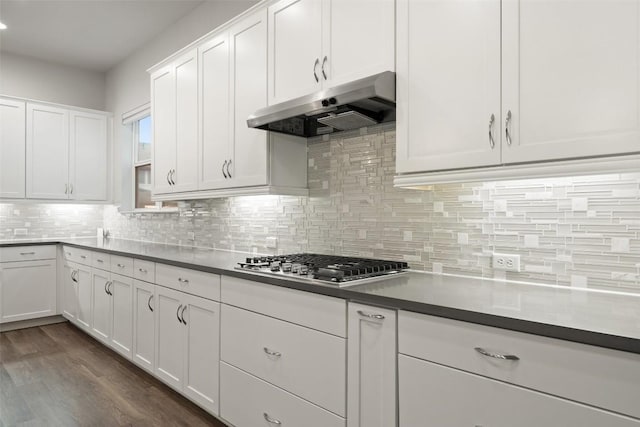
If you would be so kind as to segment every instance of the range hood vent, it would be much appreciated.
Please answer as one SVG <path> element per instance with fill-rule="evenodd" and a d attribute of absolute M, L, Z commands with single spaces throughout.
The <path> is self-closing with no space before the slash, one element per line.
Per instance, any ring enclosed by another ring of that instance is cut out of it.
<path fill-rule="evenodd" d="M 261 109 L 249 117 L 247 121 L 249 127 L 304 137 L 311 137 L 364 127 L 395 120 L 395 73 L 389 71 L 347 83 L 312 94 Z"/>

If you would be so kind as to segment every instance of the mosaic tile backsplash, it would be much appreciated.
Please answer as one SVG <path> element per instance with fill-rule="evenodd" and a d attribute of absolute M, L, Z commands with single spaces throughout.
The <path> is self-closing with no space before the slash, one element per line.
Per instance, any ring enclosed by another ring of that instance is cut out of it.
<path fill-rule="evenodd" d="M 287 253 L 304 251 L 405 260 L 415 269 L 438 272 L 539 282 L 549 284 L 640 292 L 640 173 L 568 178 L 438 185 L 427 191 L 398 189 L 393 187 L 395 163 L 395 130 L 386 125 L 328 140 L 318 139 L 310 141 L 308 163 L 310 197 L 257 196 L 182 202 L 179 212 L 163 214 L 120 214 L 115 206 L 39 204 L 0 204 L 0 239 L 47 237 L 94 236 L 96 227 L 104 226 L 115 237 L 175 244 L 264 253 Z M 492 252 L 520 254 L 522 272 L 504 273 L 491 269 Z M 269 236 L 277 238 L 277 250 L 266 248 Z"/>

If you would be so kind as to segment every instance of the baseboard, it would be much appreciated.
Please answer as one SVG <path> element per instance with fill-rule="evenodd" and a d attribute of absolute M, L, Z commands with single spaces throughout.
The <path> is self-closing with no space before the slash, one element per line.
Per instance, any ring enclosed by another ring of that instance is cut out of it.
<path fill-rule="evenodd" d="M 54 315 L 56 316 L 51 316 L 33 319 L 18 321 L 7 323 L 0 324 L 0 332 L 5 332 L 20 329 L 35 327 L 58 323 L 66 322 L 67 320 L 61 315 Z"/>

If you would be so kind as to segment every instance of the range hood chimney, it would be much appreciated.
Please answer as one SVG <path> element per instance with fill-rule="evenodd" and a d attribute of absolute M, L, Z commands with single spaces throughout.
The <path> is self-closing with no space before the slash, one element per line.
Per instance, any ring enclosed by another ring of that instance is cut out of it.
<path fill-rule="evenodd" d="M 395 120 L 395 72 L 386 71 L 378 74 L 340 85 L 312 94 L 260 109 L 248 118 L 247 123 L 249 127 L 256 128 L 303 137 L 311 137 L 364 127 Z"/>

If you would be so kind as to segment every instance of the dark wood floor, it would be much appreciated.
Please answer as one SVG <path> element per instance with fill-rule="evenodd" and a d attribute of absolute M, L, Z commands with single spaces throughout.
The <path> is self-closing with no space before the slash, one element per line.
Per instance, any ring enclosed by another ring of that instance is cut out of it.
<path fill-rule="evenodd" d="M 207 426 L 224 427 L 217 420 L 145 372 L 68 323 L 52 325 L 0 333 L 0 426 Z"/>

